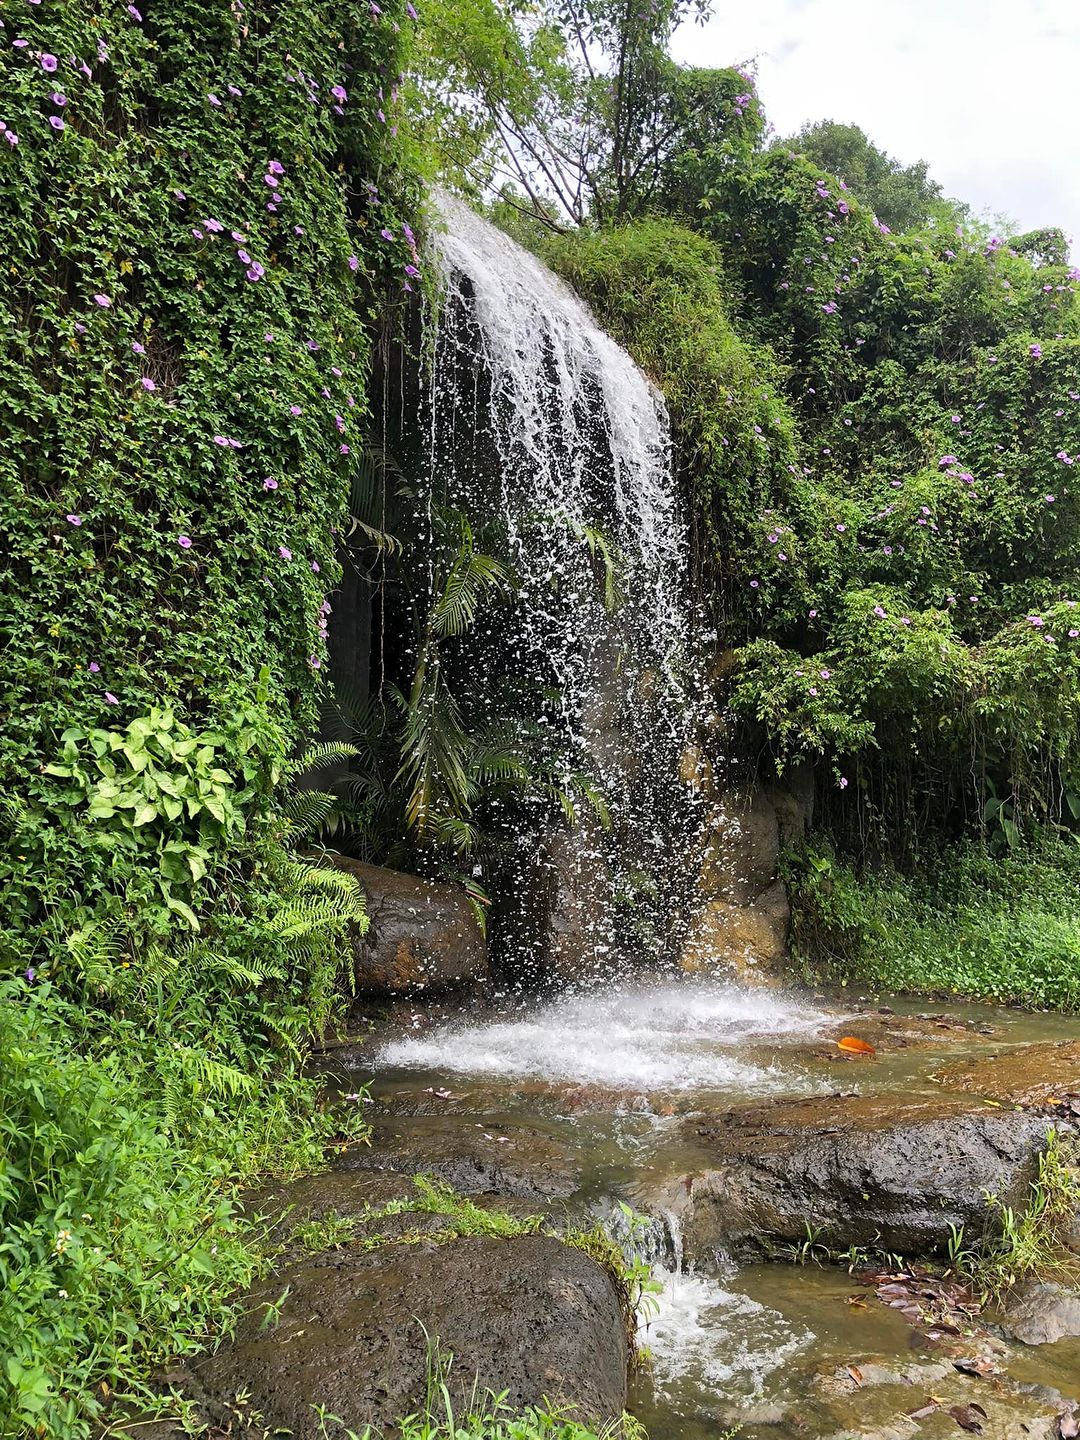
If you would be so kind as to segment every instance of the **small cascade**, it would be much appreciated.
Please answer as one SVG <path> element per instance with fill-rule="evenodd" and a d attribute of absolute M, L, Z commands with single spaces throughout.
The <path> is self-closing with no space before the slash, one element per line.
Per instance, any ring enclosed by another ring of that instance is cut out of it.
<path fill-rule="evenodd" d="M 685 679 L 691 636 L 684 581 L 687 541 L 671 465 L 668 418 L 662 397 L 626 353 L 598 325 L 577 295 L 536 258 L 459 200 L 439 193 L 431 251 L 441 277 L 441 296 L 427 322 L 428 380 L 421 419 L 423 442 L 421 493 L 432 535 L 449 510 L 468 518 L 477 545 L 507 556 L 516 594 L 511 614 L 493 615 L 483 634 L 469 636 L 474 680 L 490 686 L 493 711 L 510 712 L 532 732 L 547 801 L 528 821 L 508 816 L 503 874 L 497 887 L 512 898 L 496 928 L 519 973 L 530 967 L 564 981 L 609 976 L 622 944 L 616 915 L 654 911 L 653 933 L 635 949 L 668 949 L 667 917 L 681 910 L 676 859 L 688 829 L 689 794 L 678 779 L 679 759 L 692 723 Z M 560 804 L 574 816 L 569 824 L 557 818 Z"/>

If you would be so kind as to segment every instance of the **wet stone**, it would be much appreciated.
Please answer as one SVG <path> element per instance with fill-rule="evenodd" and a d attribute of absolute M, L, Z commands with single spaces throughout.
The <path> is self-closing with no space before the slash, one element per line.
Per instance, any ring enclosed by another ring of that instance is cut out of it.
<path fill-rule="evenodd" d="M 435 1244 L 388 1245 L 369 1253 L 347 1248 L 306 1258 L 275 1274 L 251 1293 L 235 1340 L 192 1368 L 209 1416 L 223 1419 L 239 1394 L 272 1432 L 284 1428 L 296 1440 L 320 1440 L 317 1406 L 324 1406 L 349 1428 L 362 1432 L 366 1425 L 390 1432 L 399 1418 L 424 1407 L 433 1341 L 444 1361 L 454 1355 L 447 1381 L 455 1408 L 464 1409 L 474 1390 L 503 1392 L 513 1409 L 549 1401 L 573 1406 L 576 1419 L 599 1426 L 615 1419 L 625 1407 L 628 1354 L 624 1320 L 608 1273 L 581 1252 L 545 1235 L 509 1238 L 466 1237 Z M 266 1305 L 278 1299 L 286 1286 L 290 1288 L 275 1322 L 260 1329 Z"/>
<path fill-rule="evenodd" d="M 1080 1291 L 1057 1284 L 1027 1283 L 1006 1307 L 1003 1332 L 1007 1337 L 1031 1346 L 1051 1344 L 1064 1339 L 1080 1339 Z"/>
<path fill-rule="evenodd" d="M 1015 1207 L 1025 1199 L 1045 1142 L 1046 1122 L 1033 1115 L 976 1108 L 965 1098 L 842 1095 L 779 1102 L 692 1117 L 684 1123 L 708 1159 L 701 1171 L 682 1178 L 668 1199 L 681 1218 L 689 1257 L 706 1257 L 719 1246 L 769 1240 L 801 1244 L 812 1230 L 821 1241 L 841 1250 L 853 1245 L 911 1256 L 935 1252 L 947 1244 L 951 1225 L 979 1234 L 987 1224 L 986 1192 Z"/>

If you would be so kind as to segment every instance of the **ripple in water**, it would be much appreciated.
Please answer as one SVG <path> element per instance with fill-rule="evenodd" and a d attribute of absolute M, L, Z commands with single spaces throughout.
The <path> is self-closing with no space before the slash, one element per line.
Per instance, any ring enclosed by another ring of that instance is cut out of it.
<path fill-rule="evenodd" d="M 380 1065 L 492 1077 L 530 1078 L 640 1091 L 735 1090 L 754 1093 L 792 1089 L 792 1068 L 778 1063 L 759 1064 L 733 1053 L 739 1046 L 811 1042 L 836 1018 L 781 994 L 712 983 L 672 982 L 562 998 L 514 1017 L 464 1025 L 452 1025 L 387 1043 L 376 1056 Z"/>

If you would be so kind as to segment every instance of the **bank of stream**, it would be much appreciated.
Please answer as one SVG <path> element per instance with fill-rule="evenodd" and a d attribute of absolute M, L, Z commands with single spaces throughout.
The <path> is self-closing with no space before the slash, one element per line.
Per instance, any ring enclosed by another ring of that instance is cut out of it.
<path fill-rule="evenodd" d="M 855 1203 L 850 1235 L 811 1223 L 815 1175 L 800 1175 L 801 1153 L 790 1138 L 802 1123 L 818 1149 L 849 1133 L 870 1131 L 886 1171 L 864 1182 L 904 1188 L 892 1173 L 906 1164 L 939 1169 L 938 1190 L 978 1186 L 980 1175 L 949 1176 L 948 1134 L 957 1127 L 1020 1120 L 1045 1132 L 1075 1060 L 1076 1024 L 1063 1017 L 986 1006 L 747 990 L 705 981 L 659 981 L 540 1002 L 498 996 L 470 1013 L 408 1001 L 370 1018 L 365 1041 L 334 1051 L 328 1061 L 346 1104 L 364 1104 L 374 1129 L 372 1145 L 347 1163 L 366 1171 L 435 1174 L 464 1193 L 501 1199 L 518 1213 L 541 1210 L 556 1224 L 583 1224 L 617 1215 L 620 1200 L 651 1218 L 643 1240 L 662 1288 L 639 1336 L 651 1356 L 632 1381 L 629 1404 L 655 1440 L 703 1439 L 736 1424 L 745 1436 L 955 1434 L 965 1405 L 989 1435 L 1054 1434 L 1055 1414 L 1080 1398 L 1080 1339 L 1035 1348 L 1009 1343 L 974 1314 L 969 1325 L 917 1323 L 888 1297 L 890 1261 L 877 1255 Z M 768 1157 L 781 1135 L 780 1169 L 807 1217 L 785 1237 L 782 1203 L 769 1201 L 771 1237 L 752 1236 L 744 1204 L 732 1224 L 726 1210 L 744 1158 Z M 925 1222 L 927 1174 L 910 1174 L 915 1200 L 902 1196 L 891 1221 L 897 1234 Z M 730 1116 L 753 1116 L 748 1149 L 731 1145 Z M 873 1047 L 874 1053 L 850 1056 L 836 1043 L 849 1035 Z M 892 1249 L 889 1212 L 881 1215 L 881 1250 Z M 986 1133 L 992 1158 L 1008 1151 L 996 1132 Z M 926 1154 L 911 1152 L 910 1127 L 917 1124 Z M 834 1258 L 854 1242 L 853 1272 Z M 977 1151 L 985 1136 L 978 1128 L 962 1147 Z"/>

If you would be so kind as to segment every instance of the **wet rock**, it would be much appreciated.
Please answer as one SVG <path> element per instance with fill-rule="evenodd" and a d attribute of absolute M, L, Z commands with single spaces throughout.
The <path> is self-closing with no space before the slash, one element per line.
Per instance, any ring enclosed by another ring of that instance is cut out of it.
<path fill-rule="evenodd" d="M 950 1225 L 964 1226 L 971 1237 L 982 1232 L 991 1218 L 984 1197 L 988 1191 L 1014 1207 L 1025 1199 L 1045 1140 L 1046 1122 L 1033 1115 L 977 1109 L 964 1099 L 849 1095 L 784 1101 L 691 1118 L 684 1123 L 713 1162 L 702 1172 L 682 1178 L 667 1202 L 681 1214 L 688 1257 L 706 1257 L 726 1243 L 744 1246 L 767 1239 L 803 1243 L 809 1227 L 835 1249 L 854 1245 L 913 1256 L 936 1251 L 947 1243 Z"/>
<path fill-rule="evenodd" d="M 704 898 L 722 899 L 736 905 L 748 905 L 775 883 L 780 847 L 779 828 L 775 806 L 763 789 L 756 786 L 748 792 L 727 792 L 710 814 L 698 885 L 699 894 Z"/>
<path fill-rule="evenodd" d="M 339 856 L 334 863 L 360 881 L 365 891 L 370 925 L 365 935 L 354 940 L 357 989 L 362 993 L 378 995 L 426 991 L 433 992 L 481 980 L 487 973 L 486 944 L 466 895 L 454 887 Z"/>
<path fill-rule="evenodd" d="M 440 1178 L 464 1195 L 493 1195 L 532 1202 L 535 1206 L 571 1195 L 579 1188 L 581 1177 L 580 1163 L 552 1138 L 532 1128 L 519 1125 L 489 1130 L 466 1115 L 396 1116 L 376 1120 L 369 1148 L 352 1150 L 340 1163 L 342 1169 L 389 1172 L 411 1176 L 420 1172 Z"/>
<path fill-rule="evenodd" d="M 783 886 L 778 884 L 767 891 L 762 904 L 742 906 L 719 900 L 709 900 L 692 920 L 680 955 L 680 968 L 687 973 L 730 976 L 747 983 L 776 982 L 785 959 L 790 917 L 790 910 Z"/>
<path fill-rule="evenodd" d="M 1031 1283 L 1022 1287 L 1006 1308 L 1003 1332 L 1007 1337 L 1032 1346 L 1055 1343 L 1060 1340 L 1080 1338 L 1080 1291 L 1055 1284 Z"/>
<path fill-rule="evenodd" d="M 932 1077 L 951 1090 L 958 1090 L 1024 1106 L 1039 1106 L 1080 1093 L 1080 1039 L 1053 1043 L 1030 1044 L 992 1056 L 981 1057 L 973 1061 L 946 1067 Z"/>
<path fill-rule="evenodd" d="M 429 1378 L 429 1336 L 444 1361 L 453 1356 L 447 1382 L 457 1411 L 465 1409 L 473 1390 L 503 1392 L 514 1409 L 547 1401 L 574 1406 L 575 1417 L 598 1426 L 618 1418 L 625 1404 L 628 1351 L 623 1318 L 611 1277 L 583 1253 L 545 1235 L 508 1238 L 473 1237 L 383 1248 L 367 1253 L 347 1248 L 298 1262 L 255 1289 L 234 1341 L 195 1367 L 196 1380 L 214 1409 L 223 1410 L 242 1392 L 272 1432 L 284 1428 L 297 1440 L 320 1440 L 316 1405 L 325 1406 L 349 1428 L 391 1430 L 397 1419 L 424 1407 Z M 265 1305 L 277 1299 L 287 1284 L 290 1289 L 275 1323 L 260 1331 Z"/>

